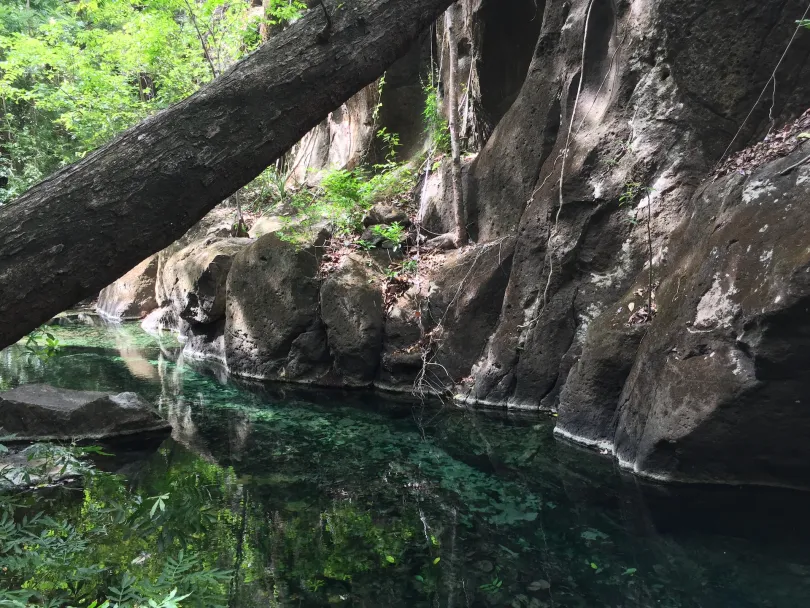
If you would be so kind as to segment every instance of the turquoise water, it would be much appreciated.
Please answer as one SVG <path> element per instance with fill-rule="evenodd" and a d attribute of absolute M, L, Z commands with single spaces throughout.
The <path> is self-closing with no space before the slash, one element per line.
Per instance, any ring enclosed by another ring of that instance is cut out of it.
<path fill-rule="evenodd" d="M 219 571 L 210 599 L 194 592 L 182 605 L 423 607 L 796 607 L 810 605 L 809 497 L 788 491 L 665 487 L 644 484 L 616 469 L 608 458 L 561 443 L 552 436 L 553 418 L 484 414 L 367 393 L 303 392 L 288 386 L 257 386 L 224 381 L 216 372 L 178 359 L 178 345 L 170 339 L 159 342 L 133 325 L 117 328 L 76 326 L 57 328 L 63 353 L 44 364 L 15 347 L 0 353 L 0 387 L 39 381 L 66 388 L 137 392 L 155 403 L 174 426 L 173 436 L 158 446 L 140 445 L 133 456 L 120 452 L 105 465 L 123 475 L 124 487 L 113 490 L 98 484 L 46 502 L 49 508 L 92 536 L 93 542 L 71 560 L 99 564 L 96 586 L 112 585 L 125 571 L 136 578 L 155 579 L 169 556 L 195 556 L 190 571 Z M 87 524 L 93 512 L 116 502 L 103 492 L 114 492 L 120 502 L 136 496 L 146 511 L 163 495 L 165 505 L 151 516 L 156 525 L 133 529 L 133 518 L 99 526 Z"/>

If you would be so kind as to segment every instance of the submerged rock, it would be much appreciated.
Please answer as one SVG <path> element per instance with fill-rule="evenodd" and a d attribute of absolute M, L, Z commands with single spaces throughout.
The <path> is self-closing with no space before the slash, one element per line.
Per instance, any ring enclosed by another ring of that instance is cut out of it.
<path fill-rule="evenodd" d="M 140 433 L 167 432 L 171 429 L 169 423 L 159 416 L 155 409 L 134 393 L 128 392 L 118 394 L 89 391 L 77 391 L 57 388 L 46 385 L 25 385 L 0 393 L 0 435 L 11 436 L 14 441 L 67 441 L 89 439 L 106 439 L 126 436 Z"/>

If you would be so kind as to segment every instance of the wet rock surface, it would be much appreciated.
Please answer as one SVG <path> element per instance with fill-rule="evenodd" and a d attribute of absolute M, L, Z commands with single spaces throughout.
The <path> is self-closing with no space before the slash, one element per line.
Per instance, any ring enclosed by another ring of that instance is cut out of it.
<path fill-rule="evenodd" d="M 141 433 L 168 432 L 171 428 L 168 422 L 161 418 L 152 406 L 133 393 L 114 393 L 69 390 L 43 385 L 31 384 L 0 393 L 0 434 L 12 437 L 12 441 L 67 441 L 87 439 L 108 439 L 133 435 Z"/>
<path fill-rule="evenodd" d="M 193 325 L 208 324 L 224 319 L 226 303 L 226 282 L 234 256 L 251 243 L 252 239 L 238 238 L 229 238 L 223 239 L 214 237 L 193 243 L 176 253 L 164 264 L 161 277 L 165 295 L 178 317 Z"/>

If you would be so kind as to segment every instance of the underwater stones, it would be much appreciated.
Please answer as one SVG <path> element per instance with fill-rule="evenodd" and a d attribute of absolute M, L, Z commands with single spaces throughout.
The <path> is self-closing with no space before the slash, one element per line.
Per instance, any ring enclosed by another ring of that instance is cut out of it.
<path fill-rule="evenodd" d="M 103 392 L 77 391 L 52 387 L 47 385 L 25 385 L 0 393 L 0 435 L 13 436 L 13 441 L 71 441 L 77 439 L 106 439 L 127 436 L 140 433 L 167 432 L 172 428 L 151 406 L 134 393 L 128 392 L 117 394 Z"/>
<path fill-rule="evenodd" d="M 158 268 L 158 255 L 153 255 L 139 264 L 123 276 L 100 292 L 96 308 L 97 312 L 102 316 L 111 320 L 141 319 L 157 307 L 156 296 L 156 283 Z"/>
<path fill-rule="evenodd" d="M 373 380 L 379 365 L 383 334 L 383 299 L 379 285 L 368 270 L 364 261 L 360 256 L 350 255 L 342 259 L 338 268 L 325 281 L 321 289 L 321 315 L 326 328 L 329 348 L 334 359 L 334 369 L 347 386 L 368 386 Z"/>

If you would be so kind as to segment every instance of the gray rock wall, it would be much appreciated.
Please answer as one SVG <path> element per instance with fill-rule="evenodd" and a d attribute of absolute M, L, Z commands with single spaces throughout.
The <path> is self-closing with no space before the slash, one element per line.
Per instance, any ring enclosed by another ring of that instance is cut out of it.
<path fill-rule="evenodd" d="M 805 408 L 808 327 L 807 216 L 803 203 L 810 177 L 804 167 L 779 175 L 807 150 L 748 174 L 711 180 L 712 167 L 725 156 L 762 137 L 772 124 L 799 115 L 810 103 L 810 34 L 799 32 L 783 59 L 766 103 L 755 105 L 793 34 L 804 7 L 796 0 L 575 0 L 570 2 L 465 0 L 455 7 L 466 142 L 475 154 L 465 160 L 465 211 L 474 244 L 462 251 L 432 256 L 412 284 L 397 293 L 383 292 L 382 269 L 374 256 L 351 258 L 326 278 L 319 274 L 319 244 L 298 248 L 269 233 L 237 253 L 228 272 L 224 322 L 218 313 L 197 326 L 185 315 L 189 349 L 225 363 L 232 375 L 333 386 L 375 386 L 398 390 L 451 391 L 469 404 L 528 409 L 559 409 L 558 435 L 614 452 L 622 464 L 641 474 L 666 479 L 795 485 L 806 473 L 807 452 L 799 440 L 810 428 Z M 374 154 L 373 129 L 396 124 L 410 154 L 421 150 L 424 135 L 417 103 L 425 70 L 432 64 L 429 37 L 391 70 L 378 126 L 368 122 L 373 107 L 367 90 L 302 142 L 318 152 L 300 161 L 302 167 L 348 166 L 361 155 Z M 422 229 L 438 232 L 448 229 L 446 176 L 440 164 L 422 184 Z M 171 288 L 159 277 L 156 298 L 164 305 Z M 651 323 L 642 313 L 652 296 L 657 312 Z M 340 143 L 336 128 L 360 145 Z M 432 58 L 447 68 L 440 50 Z"/>

